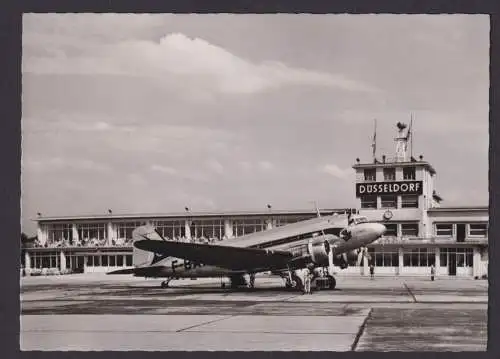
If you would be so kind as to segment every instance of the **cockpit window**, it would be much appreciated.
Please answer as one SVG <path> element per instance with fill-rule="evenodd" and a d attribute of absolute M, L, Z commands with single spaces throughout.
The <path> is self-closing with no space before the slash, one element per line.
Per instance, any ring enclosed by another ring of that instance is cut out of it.
<path fill-rule="evenodd" d="M 367 223 L 368 221 L 366 217 L 358 217 L 354 218 L 354 224 Z"/>

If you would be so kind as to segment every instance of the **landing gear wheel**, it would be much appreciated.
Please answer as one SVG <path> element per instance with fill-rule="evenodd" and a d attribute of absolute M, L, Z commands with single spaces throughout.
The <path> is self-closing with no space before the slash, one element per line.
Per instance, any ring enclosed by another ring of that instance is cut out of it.
<path fill-rule="evenodd" d="M 336 285 L 336 279 L 332 276 L 328 276 L 329 286 L 327 287 L 331 290 L 335 289 Z"/>
<path fill-rule="evenodd" d="M 169 281 L 163 281 L 161 284 L 161 288 L 168 288 L 169 286 Z"/>

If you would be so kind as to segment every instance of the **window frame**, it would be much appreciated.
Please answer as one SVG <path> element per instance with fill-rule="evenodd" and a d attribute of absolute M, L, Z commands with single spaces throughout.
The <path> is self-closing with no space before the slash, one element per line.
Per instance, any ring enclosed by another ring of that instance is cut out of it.
<path fill-rule="evenodd" d="M 370 182 L 374 182 L 376 181 L 377 173 L 376 168 L 367 168 L 363 170 L 364 181 Z"/>
<path fill-rule="evenodd" d="M 401 208 L 419 208 L 419 196 L 417 195 L 401 195 Z M 415 199 L 415 201 L 409 202 L 407 199 L 410 198 Z M 411 205 L 408 205 L 408 203 L 411 204 L 415 204 L 415 206 Z M 405 199 L 407 200 L 406 202 Z"/>
<path fill-rule="evenodd" d="M 434 226 L 434 230 L 435 236 L 439 237 L 443 237 L 448 238 L 446 237 L 453 238 L 454 236 L 454 224 L 452 223 L 440 222 L 442 223 L 435 223 Z M 438 226 L 442 226 L 445 225 L 449 225 L 450 227 L 450 234 L 441 234 L 440 235 Z"/>
<path fill-rule="evenodd" d="M 378 200 L 376 195 L 365 195 L 367 196 L 362 196 L 360 199 L 360 204 L 362 209 L 377 209 L 378 207 Z M 367 203 L 374 203 L 374 206 L 366 206 Z M 368 198 L 368 202 L 367 200 Z"/>

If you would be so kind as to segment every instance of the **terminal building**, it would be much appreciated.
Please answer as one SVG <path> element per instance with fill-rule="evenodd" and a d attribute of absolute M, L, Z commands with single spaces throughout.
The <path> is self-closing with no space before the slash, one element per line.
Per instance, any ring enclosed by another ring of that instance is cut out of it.
<path fill-rule="evenodd" d="M 430 275 L 431 266 L 435 267 L 436 276 L 451 276 L 477 278 L 484 278 L 488 271 L 488 207 L 446 207 L 439 205 L 442 200 L 434 187 L 436 171 L 421 155 L 416 160 L 408 150 L 411 134 L 404 124 L 398 123 L 395 155 L 378 158 L 374 155 L 372 161 L 364 163 L 357 159 L 353 167 L 356 174 L 355 191 L 358 202 L 358 208 L 320 209 L 322 215 L 354 213 L 364 216 L 369 220 L 383 223 L 387 228 L 385 236 L 368 247 L 368 254 L 359 265 L 336 271 L 341 274 L 369 276 L 368 266 L 373 263 L 376 275 L 409 276 Z M 191 212 L 188 208 L 182 213 L 138 215 L 140 214 L 116 215 L 110 211 L 103 215 L 60 217 L 38 217 L 37 245 L 25 250 L 20 262 L 27 273 L 54 272 L 64 273 L 75 272 L 106 272 L 122 268 L 132 267 L 132 232 L 136 227 L 148 223 L 154 225 L 167 240 L 214 242 L 312 218 L 317 215 L 315 210 L 275 210 L 268 206 L 267 210 L 239 212 Z"/>

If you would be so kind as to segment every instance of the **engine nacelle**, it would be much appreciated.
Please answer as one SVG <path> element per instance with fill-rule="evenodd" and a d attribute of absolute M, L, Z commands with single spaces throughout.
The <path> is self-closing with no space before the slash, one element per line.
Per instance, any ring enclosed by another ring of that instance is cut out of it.
<path fill-rule="evenodd" d="M 308 247 L 308 251 L 312 261 L 315 265 L 322 266 L 328 266 L 328 255 L 331 251 L 331 247 L 329 242 L 327 238 L 319 237 L 309 242 Z"/>
<path fill-rule="evenodd" d="M 357 263 L 359 259 L 359 254 L 358 250 L 352 250 L 348 252 L 340 254 L 334 257 L 334 261 L 333 261 L 335 265 L 340 267 L 340 268 L 344 269 L 350 266 L 356 266 Z"/>
<path fill-rule="evenodd" d="M 358 250 L 353 250 L 346 253 L 346 255 L 347 261 L 349 265 L 354 265 L 356 264 L 358 260 L 359 252 Z"/>

